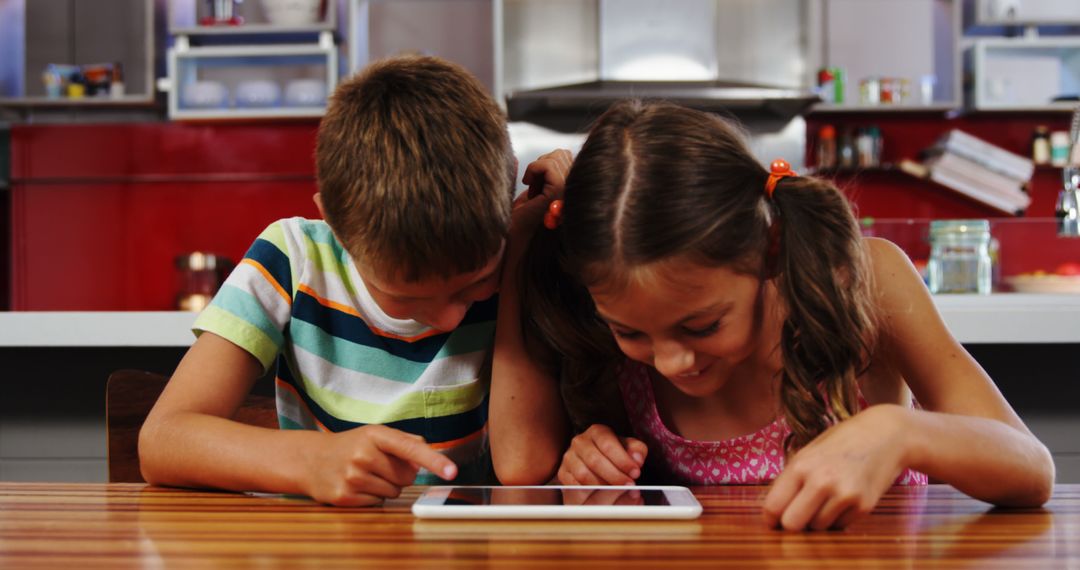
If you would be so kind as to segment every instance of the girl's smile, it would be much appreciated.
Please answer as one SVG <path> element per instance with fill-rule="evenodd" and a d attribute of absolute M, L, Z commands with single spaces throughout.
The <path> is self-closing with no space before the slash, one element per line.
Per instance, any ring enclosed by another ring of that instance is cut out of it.
<path fill-rule="evenodd" d="M 652 366 L 681 391 L 690 396 L 707 396 L 723 389 L 733 377 L 753 378 L 759 359 L 755 357 L 759 347 L 776 343 L 761 343 L 762 321 L 761 293 L 764 289 L 759 278 L 724 268 L 707 267 L 680 259 L 637 268 L 617 287 L 607 281 L 590 288 L 599 315 L 609 326 L 619 347 L 629 358 Z"/>

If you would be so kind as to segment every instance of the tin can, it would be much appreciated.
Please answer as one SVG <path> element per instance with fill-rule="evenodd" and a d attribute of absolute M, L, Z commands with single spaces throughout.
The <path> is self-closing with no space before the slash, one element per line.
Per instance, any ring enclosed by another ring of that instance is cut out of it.
<path fill-rule="evenodd" d="M 818 93 L 824 102 L 829 103 L 843 103 L 845 86 L 844 73 L 843 69 L 836 67 L 826 67 L 819 70 L 817 75 Z"/>
<path fill-rule="evenodd" d="M 861 80 L 859 85 L 860 99 L 860 103 L 870 105 L 879 104 L 881 101 L 881 81 L 876 77 L 868 77 Z"/>
<path fill-rule="evenodd" d="M 909 100 L 910 92 L 910 82 L 907 78 L 887 77 L 879 78 L 879 95 L 881 103 L 905 103 Z"/>
<path fill-rule="evenodd" d="M 881 103 L 892 103 L 897 102 L 897 96 L 899 87 L 896 79 L 891 77 L 883 77 L 879 79 L 879 98 Z"/>

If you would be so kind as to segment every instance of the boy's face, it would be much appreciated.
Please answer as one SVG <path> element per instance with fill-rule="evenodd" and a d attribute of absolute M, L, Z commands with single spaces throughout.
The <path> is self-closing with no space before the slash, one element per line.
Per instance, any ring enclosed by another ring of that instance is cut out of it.
<path fill-rule="evenodd" d="M 458 326 L 472 303 L 490 298 L 498 289 L 505 243 L 483 268 L 476 271 L 456 275 L 445 279 L 436 277 L 414 282 L 408 282 L 402 279 L 378 275 L 357 263 L 358 271 L 372 297 L 384 312 L 392 318 L 414 320 L 441 331 L 450 331 Z"/>

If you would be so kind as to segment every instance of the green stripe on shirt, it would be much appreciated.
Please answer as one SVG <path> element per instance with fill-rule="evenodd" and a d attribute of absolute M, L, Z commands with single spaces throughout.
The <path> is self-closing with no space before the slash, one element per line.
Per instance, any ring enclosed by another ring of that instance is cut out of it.
<path fill-rule="evenodd" d="M 274 336 L 270 336 L 259 327 L 247 322 L 241 317 L 224 309 L 218 305 L 210 305 L 199 315 L 193 326 L 193 330 L 197 336 L 203 331 L 208 331 L 222 337 L 255 356 L 262 366 L 264 374 L 272 366 L 282 344 L 281 333 L 274 329 Z"/>
<path fill-rule="evenodd" d="M 472 381 L 457 387 L 418 390 L 401 396 L 389 403 L 373 403 L 349 397 L 318 386 L 307 377 L 302 377 L 302 381 L 309 396 L 327 412 L 342 420 L 359 423 L 372 424 L 380 424 L 409 419 L 429 417 L 441 417 L 468 412 L 481 404 L 487 392 L 487 383 L 480 381 Z"/>

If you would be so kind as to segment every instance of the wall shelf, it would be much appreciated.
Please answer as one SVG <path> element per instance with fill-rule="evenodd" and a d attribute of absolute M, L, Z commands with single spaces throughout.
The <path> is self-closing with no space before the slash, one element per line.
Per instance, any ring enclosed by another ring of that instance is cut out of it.
<path fill-rule="evenodd" d="M 156 105 L 154 99 L 141 95 L 127 95 L 120 97 L 88 97 L 79 99 L 63 98 L 53 98 L 41 96 L 35 97 L 22 97 L 0 98 L 0 105 L 10 107 L 53 107 L 58 108 L 81 107 L 152 107 Z"/>
<path fill-rule="evenodd" d="M 154 89 L 155 17 L 156 4 L 154 0 L 103 0 L 92 2 L 69 0 L 0 0 L 0 79 L 0 108 L 58 108 L 152 106 L 156 102 Z M 72 99 L 47 97 L 42 75 L 50 64 L 79 66 L 118 63 L 122 66 L 125 95 L 117 98 L 91 97 Z"/>
<path fill-rule="evenodd" d="M 330 22 L 306 26 L 283 26 L 268 24 L 246 24 L 239 26 L 188 26 L 171 28 L 170 33 L 174 35 L 181 35 L 193 37 L 202 36 L 222 36 L 237 37 L 251 35 L 258 35 L 262 36 L 271 35 L 317 34 L 324 31 L 335 31 L 336 23 Z"/>
<path fill-rule="evenodd" d="M 913 104 L 878 104 L 874 105 L 854 104 L 816 103 L 809 108 L 809 113 L 930 113 L 946 113 L 956 110 L 956 106 L 951 104 L 933 104 L 929 105 Z"/>

